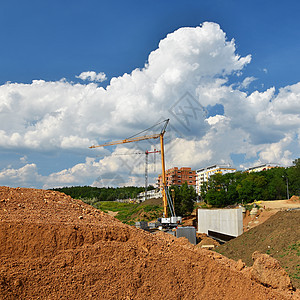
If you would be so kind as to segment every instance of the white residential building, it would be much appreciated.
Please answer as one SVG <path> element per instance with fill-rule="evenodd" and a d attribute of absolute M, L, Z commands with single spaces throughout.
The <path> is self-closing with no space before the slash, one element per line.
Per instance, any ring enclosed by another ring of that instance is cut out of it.
<path fill-rule="evenodd" d="M 160 190 L 154 190 L 156 189 L 147 191 L 147 199 L 151 199 L 155 198 L 155 199 L 163 197 L 162 196 L 162 194 Z M 137 199 L 140 203 L 141 202 L 145 201 L 145 192 L 142 192 L 137 195 Z"/>
<path fill-rule="evenodd" d="M 258 172 L 268 170 L 276 167 L 280 167 L 279 166 L 278 164 L 268 163 L 269 164 L 264 164 L 252 167 L 246 170 L 246 172 L 250 173 L 253 172 Z"/>
<path fill-rule="evenodd" d="M 210 177 L 211 176 L 218 173 L 223 174 L 236 172 L 236 169 L 232 167 L 229 165 L 218 165 L 216 164 L 214 165 L 196 170 L 196 192 L 200 195 L 201 187 L 205 181 L 206 183 Z"/>

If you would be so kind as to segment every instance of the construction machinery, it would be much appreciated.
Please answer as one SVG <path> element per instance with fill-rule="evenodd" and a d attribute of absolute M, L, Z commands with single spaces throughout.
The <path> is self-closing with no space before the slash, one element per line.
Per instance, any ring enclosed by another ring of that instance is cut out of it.
<path fill-rule="evenodd" d="M 148 181 L 148 155 L 150 154 L 154 154 L 154 166 L 155 164 L 155 155 L 156 153 L 160 153 L 162 151 L 154 149 L 153 151 L 149 151 L 147 150 L 143 152 L 124 153 L 113 154 L 115 155 L 113 156 L 126 155 L 138 155 L 145 154 L 145 202 L 147 199 Z"/>
<path fill-rule="evenodd" d="M 166 131 L 166 128 L 169 122 L 169 119 L 167 119 L 131 137 L 121 140 L 105 143 L 103 144 L 90 146 L 89 148 L 93 148 L 110 146 L 123 144 L 128 143 L 141 141 L 151 139 L 160 139 L 160 148 L 162 168 L 162 180 L 163 186 L 162 190 L 163 202 L 163 217 L 160 221 L 163 227 L 176 227 L 181 221 L 181 217 L 176 217 L 174 205 L 169 193 L 166 183 L 165 163 L 164 144 L 164 135 Z M 163 127 L 160 133 L 150 135 L 136 136 L 162 123 L 164 123 Z M 170 213 L 171 217 L 168 217 L 168 206 Z"/>

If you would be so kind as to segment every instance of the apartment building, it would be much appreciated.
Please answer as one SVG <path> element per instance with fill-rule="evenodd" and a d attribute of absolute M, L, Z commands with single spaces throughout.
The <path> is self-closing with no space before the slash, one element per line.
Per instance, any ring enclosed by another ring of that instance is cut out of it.
<path fill-rule="evenodd" d="M 147 191 L 147 199 L 153 199 L 162 198 L 162 192 L 159 190 L 153 189 L 155 190 L 151 190 Z M 137 199 L 140 203 L 141 202 L 145 201 L 145 192 L 142 192 L 137 195 Z"/>
<path fill-rule="evenodd" d="M 272 164 L 271 163 L 267 164 L 264 164 L 253 167 L 250 168 L 245 171 L 249 173 L 254 172 L 258 172 L 268 170 L 276 167 L 280 167 L 276 164 Z"/>
<path fill-rule="evenodd" d="M 183 167 L 179 169 L 178 170 L 178 166 L 170 169 L 169 168 L 166 172 L 166 182 L 167 186 L 170 186 L 175 185 L 180 186 L 186 182 L 187 182 L 188 185 L 195 187 L 196 185 L 196 172 L 190 168 L 188 167 Z M 161 189 L 163 185 L 162 182 L 162 175 L 159 175 L 158 179 L 157 180 L 157 186 Z"/>
<path fill-rule="evenodd" d="M 206 183 L 210 177 L 211 176 L 218 173 L 223 174 L 236 172 L 236 169 L 232 167 L 229 165 L 220 165 L 216 164 L 214 165 L 196 170 L 196 192 L 200 195 L 201 187 L 205 181 Z"/>

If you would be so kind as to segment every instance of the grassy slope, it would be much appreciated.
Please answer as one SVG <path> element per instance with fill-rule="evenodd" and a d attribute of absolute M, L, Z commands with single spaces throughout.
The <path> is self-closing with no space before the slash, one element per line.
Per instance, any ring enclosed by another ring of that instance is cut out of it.
<path fill-rule="evenodd" d="M 89 204 L 90 204 L 99 209 L 105 212 L 111 211 L 118 212 L 116 218 L 125 223 L 129 224 L 133 224 L 137 221 L 149 221 L 154 220 L 161 216 L 163 209 L 161 203 L 161 199 L 150 199 L 140 204 L 130 203 L 122 203 L 110 201 L 102 201 L 93 203 L 89 203 L 89 201 L 84 201 Z"/>

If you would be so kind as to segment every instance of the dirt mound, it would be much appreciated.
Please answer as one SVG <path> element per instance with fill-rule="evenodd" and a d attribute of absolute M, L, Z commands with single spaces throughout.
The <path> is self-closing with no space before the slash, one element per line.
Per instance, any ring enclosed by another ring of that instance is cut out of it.
<path fill-rule="evenodd" d="M 299 196 L 295 196 L 295 195 L 291 197 L 288 201 L 290 203 L 299 203 L 300 205 L 300 197 Z"/>
<path fill-rule="evenodd" d="M 242 259 L 249 267 L 253 265 L 252 256 L 253 252 L 257 251 L 268 254 L 275 258 L 290 276 L 293 284 L 296 288 L 300 288 L 300 223 L 300 210 L 293 210 L 289 211 L 280 211 L 273 215 L 263 223 L 251 229 L 240 236 L 218 247 L 216 251 L 234 260 Z"/>
<path fill-rule="evenodd" d="M 210 245 L 215 247 L 220 245 L 220 243 L 213 239 L 209 237 L 207 237 L 203 239 L 200 241 L 201 242 L 197 244 L 198 247 L 202 247 L 205 246 Z"/>
<path fill-rule="evenodd" d="M 163 203 L 162 198 L 152 198 L 148 199 L 141 203 L 141 205 L 157 205 L 162 207 L 163 206 L 162 203 Z"/>
<path fill-rule="evenodd" d="M 124 224 L 109 216 L 81 202 L 58 192 L 29 189 L 0 187 L 0 299 L 163 299 L 292 299 L 292 292 L 280 292 L 263 286 L 250 279 L 246 272 L 238 271 L 238 263 L 226 258 L 219 254 L 207 250 L 199 249 L 183 239 L 177 239 L 162 234 L 154 235 Z"/>
<path fill-rule="evenodd" d="M 249 210 L 247 210 L 243 219 L 243 232 L 245 232 L 252 228 L 253 228 L 263 223 L 270 218 L 270 217 L 278 212 L 278 210 L 272 209 L 263 210 L 265 209 L 259 209 L 256 215 L 251 215 Z"/>
<path fill-rule="evenodd" d="M 278 261 L 266 254 L 263 254 L 256 251 L 252 256 L 254 263 L 251 272 L 251 277 L 261 283 L 267 286 L 270 286 L 274 288 L 278 288 L 282 290 L 288 290 L 292 289 L 292 285 L 289 277 L 285 270 L 279 265 Z"/>
<path fill-rule="evenodd" d="M 182 220 L 182 226 L 190 226 L 197 227 L 197 223 L 196 216 L 190 215 L 192 216 L 184 217 Z"/>
<path fill-rule="evenodd" d="M 294 201 L 290 201 L 290 199 L 288 200 L 277 200 L 263 201 L 259 201 L 259 205 L 265 209 L 267 210 L 271 209 L 272 210 L 283 210 L 296 208 L 300 208 L 300 202 Z M 293 199 L 298 199 L 294 197 Z"/>

